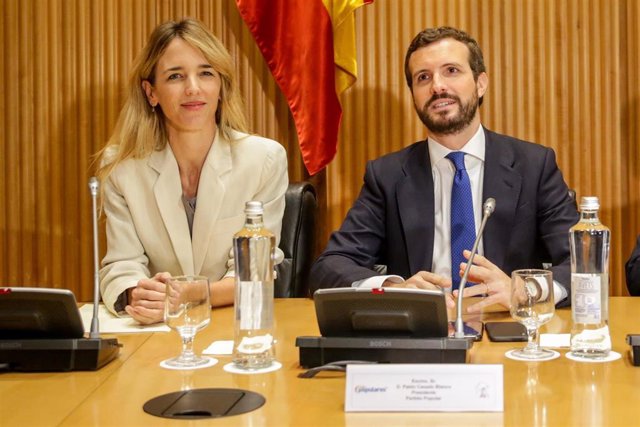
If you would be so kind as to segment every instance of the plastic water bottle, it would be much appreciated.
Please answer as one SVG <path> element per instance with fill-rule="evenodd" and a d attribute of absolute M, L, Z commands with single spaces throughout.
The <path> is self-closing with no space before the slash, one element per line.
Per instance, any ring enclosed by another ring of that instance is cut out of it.
<path fill-rule="evenodd" d="M 233 243 L 235 262 L 235 300 L 234 345 L 233 362 L 237 368 L 250 370 L 264 368 L 270 366 L 274 360 L 273 315 L 274 293 L 274 280 L 275 238 L 273 233 L 263 227 L 263 204 L 258 201 L 248 201 L 245 208 L 246 219 L 244 227 L 234 236 Z"/>
<path fill-rule="evenodd" d="M 611 349 L 611 343 L 608 325 L 608 295 L 609 277 L 608 272 L 610 241 L 610 230 L 600 222 L 598 216 L 599 202 L 597 197 L 582 197 L 580 205 L 581 215 L 580 221 L 570 229 L 571 272 L 571 295 L 572 311 L 571 350 L 573 356 L 588 358 L 603 358 L 608 356 Z"/>

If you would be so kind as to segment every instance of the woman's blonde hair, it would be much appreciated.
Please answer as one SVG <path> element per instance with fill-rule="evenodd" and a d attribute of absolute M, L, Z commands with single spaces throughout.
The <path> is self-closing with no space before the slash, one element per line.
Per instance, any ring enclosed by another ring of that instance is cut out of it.
<path fill-rule="evenodd" d="M 230 55 L 222 43 L 199 22 L 193 19 L 185 19 L 178 22 L 170 21 L 161 24 L 152 32 L 146 45 L 134 61 L 127 88 L 127 96 L 113 133 L 105 147 L 97 154 L 99 167 L 97 173 L 99 180 L 104 181 L 121 161 L 131 158 L 144 158 L 156 150 L 163 150 L 168 141 L 163 114 L 160 108 L 151 109 L 142 85 L 145 80 L 154 85 L 157 63 L 172 40 L 178 37 L 201 51 L 208 62 L 221 77 L 220 99 L 215 118 L 220 133 L 231 141 L 231 130 L 247 132 L 246 120 L 243 109 L 243 104 L 236 83 L 234 64 Z"/>

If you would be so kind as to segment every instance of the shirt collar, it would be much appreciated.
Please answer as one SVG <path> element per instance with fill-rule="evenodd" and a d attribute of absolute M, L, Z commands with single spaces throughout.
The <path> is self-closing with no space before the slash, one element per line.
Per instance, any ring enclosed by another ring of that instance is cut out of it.
<path fill-rule="evenodd" d="M 485 133 L 482 124 L 471 138 L 459 151 L 462 151 L 477 158 L 483 162 L 485 158 Z M 432 169 L 441 160 L 445 158 L 452 151 L 429 137 L 427 140 Z"/>

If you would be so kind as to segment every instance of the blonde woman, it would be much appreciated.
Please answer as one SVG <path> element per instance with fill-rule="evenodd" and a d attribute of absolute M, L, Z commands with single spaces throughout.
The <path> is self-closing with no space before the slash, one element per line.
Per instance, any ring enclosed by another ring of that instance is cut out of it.
<path fill-rule="evenodd" d="M 143 325 L 163 321 L 164 280 L 171 275 L 195 274 L 209 276 L 212 306 L 227 305 L 233 303 L 234 285 L 231 247 L 233 234 L 243 227 L 245 201 L 261 200 L 265 208 L 265 225 L 279 237 L 284 206 L 284 196 L 288 183 L 285 149 L 275 141 L 247 134 L 242 104 L 236 85 L 232 59 L 222 44 L 199 21 L 187 20 L 163 23 L 153 31 L 146 46 L 135 61 L 128 85 L 128 95 L 111 138 L 99 155 L 101 167 L 98 174 L 101 181 L 104 211 L 106 215 L 107 249 L 100 274 L 103 302 L 116 314 L 128 314 Z"/>

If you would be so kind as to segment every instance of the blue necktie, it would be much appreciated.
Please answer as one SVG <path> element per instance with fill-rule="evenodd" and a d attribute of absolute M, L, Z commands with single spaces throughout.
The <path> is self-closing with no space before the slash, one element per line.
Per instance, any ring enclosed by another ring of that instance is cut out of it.
<path fill-rule="evenodd" d="M 463 255 L 463 249 L 471 250 L 476 236 L 472 197 L 469 177 L 466 170 L 464 162 L 464 158 L 465 152 L 450 152 L 446 157 L 451 160 L 456 169 L 453 181 L 451 193 L 451 210 L 450 214 L 451 228 L 451 260 L 453 289 L 458 289 L 460 281 L 459 268 L 461 262 L 467 262 Z"/>

